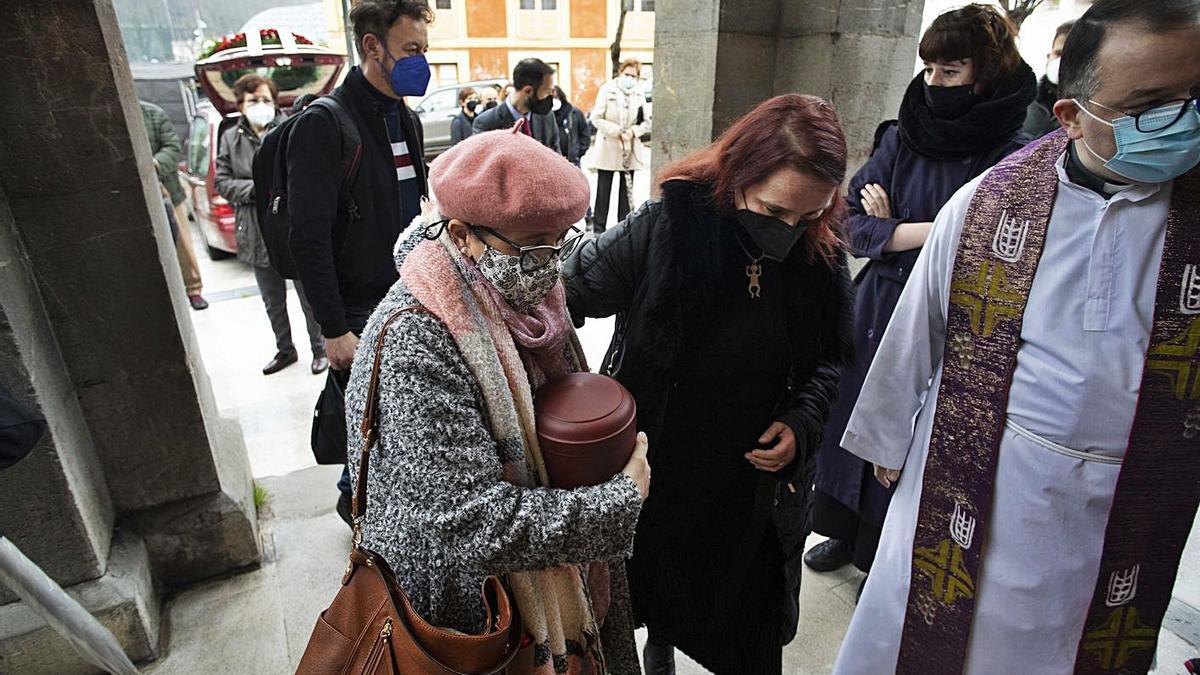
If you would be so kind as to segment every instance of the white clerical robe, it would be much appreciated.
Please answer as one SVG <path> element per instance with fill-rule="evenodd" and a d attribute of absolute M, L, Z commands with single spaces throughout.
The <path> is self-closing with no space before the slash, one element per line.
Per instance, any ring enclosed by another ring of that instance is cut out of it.
<path fill-rule="evenodd" d="M 999 457 L 990 521 L 986 535 L 965 673 L 1063 674 L 1071 672 L 1097 576 L 1110 505 L 1132 425 L 1149 339 L 1172 184 L 1127 187 L 1108 199 L 1067 180 L 1063 156 L 1057 164 L 1059 186 L 1041 260 L 1029 296 Z M 903 470 L 882 533 L 878 553 L 834 670 L 837 675 L 893 673 L 899 650 L 910 581 L 913 542 L 941 374 L 953 264 L 967 210 L 982 177 L 961 188 L 941 212 L 892 317 L 842 441 L 842 446 L 871 463 Z"/>

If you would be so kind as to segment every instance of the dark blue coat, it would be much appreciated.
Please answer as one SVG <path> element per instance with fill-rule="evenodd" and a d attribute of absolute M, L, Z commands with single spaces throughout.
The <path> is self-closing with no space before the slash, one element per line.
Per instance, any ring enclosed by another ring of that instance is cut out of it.
<path fill-rule="evenodd" d="M 898 127 L 893 124 L 884 131 L 870 159 L 851 180 L 846 198 L 850 213 L 845 225 L 853 254 L 869 260 L 856 279 L 854 340 L 855 364 L 843 370 L 839 391 L 818 457 L 815 479 L 816 488 L 858 513 L 862 518 L 880 527 L 883 522 L 891 495 L 873 480 L 864 480 L 864 461 L 842 449 L 839 444 L 864 380 L 902 290 L 921 249 L 887 253 L 883 250 L 899 223 L 933 221 L 944 204 L 960 187 L 1023 145 L 1024 137 L 1016 134 L 999 147 L 959 160 L 943 160 L 925 156 L 909 148 L 901 139 Z M 860 190 L 871 182 L 884 186 L 893 207 L 893 218 L 877 218 L 866 214 L 861 203 Z"/>

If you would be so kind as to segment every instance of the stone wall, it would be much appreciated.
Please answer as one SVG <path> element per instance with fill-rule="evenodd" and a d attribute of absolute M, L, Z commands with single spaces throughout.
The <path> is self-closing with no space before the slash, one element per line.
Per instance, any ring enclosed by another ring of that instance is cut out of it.
<path fill-rule="evenodd" d="M 894 119 L 905 88 L 913 75 L 924 0 L 661 0 L 657 3 L 655 99 L 653 158 L 655 171 L 711 142 L 736 119 L 770 96 L 792 92 L 819 95 L 836 106 L 850 144 L 850 171 L 855 170 L 868 156 L 876 127 L 885 119 Z"/>

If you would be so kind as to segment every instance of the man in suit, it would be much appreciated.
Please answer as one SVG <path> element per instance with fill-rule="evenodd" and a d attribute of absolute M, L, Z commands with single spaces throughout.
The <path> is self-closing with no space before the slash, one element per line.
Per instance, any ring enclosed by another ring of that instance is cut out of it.
<path fill-rule="evenodd" d="M 528 58 L 519 62 L 513 70 L 513 93 L 497 106 L 477 116 L 473 124 L 474 133 L 511 128 L 520 119 L 525 119 L 524 133 L 552 149 L 559 151 L 558 130 L 552 111 L 554 96 L 554 69 L 540 59 Z"/>

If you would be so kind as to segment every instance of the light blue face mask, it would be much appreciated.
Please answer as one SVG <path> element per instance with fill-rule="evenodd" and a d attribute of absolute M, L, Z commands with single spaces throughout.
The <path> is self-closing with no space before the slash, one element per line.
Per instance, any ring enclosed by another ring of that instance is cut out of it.
<path fill-rule="evenodd" d="M 1094 156 L 1104 162 L 1105 168 L 1135 184 L 1160 183 L 1170 181 L 1186 173 L 1200 163 L 1200 112 L 1195 101 L 1170 104 L 1140 114 L 1140 122 L 1131 116 L 1126 115 L 1109 122 L 1095 115 L 1076 98 L 1075 103 L 1084 112 L 1098 121 L 1113 128 L 1117 151 L 1112 158 L 1106 159 L 1092 150 L 1084 139 L 1083 146 Z M 1154 131 L 1139 131 L 1139 122 L 1142 128 L 1154 128 L 1160 125 L 1170 125 Z M 1088 102 L 1106 109 L 1112 109 L 1089 100 Z M 1181 115 L 1180 105 L 1187 107 Z M 1171 119 L 1178 119 L 1173 124 L 1169 124 Z"/>

